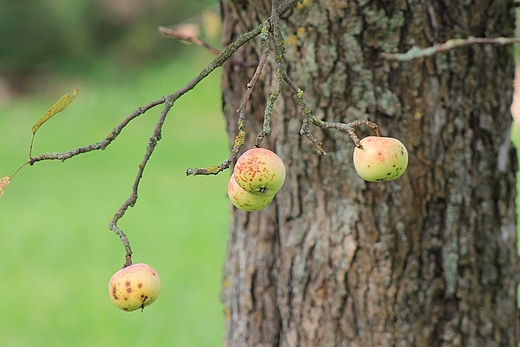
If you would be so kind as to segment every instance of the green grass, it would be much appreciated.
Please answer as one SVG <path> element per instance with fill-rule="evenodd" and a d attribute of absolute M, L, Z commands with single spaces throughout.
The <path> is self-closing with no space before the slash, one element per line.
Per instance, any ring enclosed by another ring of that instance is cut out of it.
<path fill-rule="evenodd" d="M 228 143 L 220 104 L 219 77 L 216 73 L 175 104 L 164 126 L 163 137 L 149 163 L 140 186 L 138 203 L 120 220 L 119 225 L 129 237 L 134 254 L 133 262 L 147 262 L 157 270 L 162 280 L 162 292 L 157 301 L 142 312 L 125 313 L 116 308 L 108 298 L 108 279 L 124 264 L 124 250 L 119 238 L 106 228 L 112 216 L 129 195 L 136 172 L 160 111 L 153 109 L 132 122 L 116 141 L 105 150 L 81 155 L 63 162 L 47 161 L 22 169 L 9 185 L 0 201 L 0 296 L 3 300 L 0 316 L 0 346 L 218 346 L 222 344 L 224 325 L 223 307 L 219 298 L 228 229 L 229 204 L 226 195 L 227 173 L 206 177 L 185 177 L 185 168 L 220 164 L 228 155 Z M 197 74 L 212 57 L 205 55 L 201 58 L 187 57 L 126 74 L 103 64 L 89 72 L 89 77 L 62 76 L 55 81 L 46 81 L 45 91 L 28 99 L 19 99 L 0 106 L 0 177 L 12 174 L 27 158 L 32 125 L 60 96 L 76 87 L 80 87 L 80 94 L 69 107 L 38 130 L 33 153 L 64 151 L 102 140 L 107 133 L 136 108 L 176 90 Z"/>

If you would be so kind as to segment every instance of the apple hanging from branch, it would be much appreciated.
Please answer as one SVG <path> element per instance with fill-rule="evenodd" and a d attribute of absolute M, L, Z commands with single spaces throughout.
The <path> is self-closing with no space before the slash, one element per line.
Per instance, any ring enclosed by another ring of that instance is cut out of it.
<path fill-rule="evenodd" d="M 116 272 L 110 279 L 108 288 L 111 299 L 116 306 L 122 310 L 128 312 L 134 311 L 140 308 L 143 309 L 154 302 L 157 298 L 161 289 L 161 283 L 158 273 L 149 265 L 142 263 L 138 263 L 126 267 Z"/>
<path fill-rule="evenodd" d="M 266 207 L 270 204 L 274 197 L 275 196 L 270 196 L 254 194 L 249 193 L 239 186 L 234 177 L 234 174 L 232 174 L 229 181 L 228 186 L 228 196 L 233 205 L 239 209 L 250 212 L 260 210 Z"/>
<path fill-rule="evenodd" d="M 273 152 L 263 148 L 254 148 L 245 152 L 242 156 L 238 158 L 228 184 L 228 196 L 233 205 L 239 209 L 250 212 L 260 210 L 268 206 L 274 198 L 274 196 L 281 188 L 284 182 L 286 173 L 284 164 L 280 157 Z"/>
<path fill-rule="evenodd" d="M 273 152 L 264 148 L 252 148 L 239 157 L 234 168 L 234 176 L 238 185 L 248 193 L 264 196 L 274 196 L 281 188 L 285 180 L 286 173 L 285 166 L 281 158 Z"/>
<path fill-rule="evenodd" d="M 394 180 L 400 177 L 406 169 L 408 164 L 408 153 L 406 148 L 399 140 L 390 137 L 372 136 L 368 136 L 360 140 L 359 146 L 354 149 L 353 158 L 354 165 L 357 172 L 360 177 L 367 181 L 378 182 Z"/>

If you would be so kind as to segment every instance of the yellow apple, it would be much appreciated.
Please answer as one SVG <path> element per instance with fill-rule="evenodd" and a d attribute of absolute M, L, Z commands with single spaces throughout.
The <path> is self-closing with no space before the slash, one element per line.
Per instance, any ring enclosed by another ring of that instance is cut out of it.
<path fill-rule="evenodd" d="M 233 205 L 238 208 L 245 211 L 257 211 L 262 209 L 269 205 L 275 196 L 257 195 L 249 193 L 240 187 L 236 181 L 232 173 L 228 185 L 228 196 Z"/>
<path fill-rule="evenodd" d="M 273 196 L 279 191 L 283 184 L 285 179 L 286 173 L 284 164 L 281 158 L 276 154 L 268 149 L 260 148 L 254 148 L 245 152 L 237 161 L 234 168 L 234 177 L 239 186 L 247 192 L 251 194 L 266 196 Z"/>
<path fill-rule="evenodd" d="M 408 162 L 408 153 L 406 147 L 397 139 L 389 137 L 372 136 L 368 136 L 360 140 L 361 148 L 355 147 L 353 155 L 353 160 L 355 168 L 360 177 L 367 181 L 379 182 L 384 181 L 394 180 L 401 176 L 407 168 Z"/>
<path fill-rule="evenodd" d="M 114 304 L 119 308 L 124 311 L 130 312 L 149 305 L 157 299 L 161 289 L 161 284 L 159 276 L 155 270 L 149 265 L 142 263 L 138 263 L 124 268 L 116 272 L 111 278 L 108 286 L 110 297 Z"/>

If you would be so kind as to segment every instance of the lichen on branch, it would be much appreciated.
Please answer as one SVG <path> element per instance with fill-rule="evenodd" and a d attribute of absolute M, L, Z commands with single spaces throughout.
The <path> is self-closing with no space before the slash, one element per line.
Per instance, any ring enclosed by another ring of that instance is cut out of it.
<path fill-rule="evenodd" d="M 441 44 L 436 44 L 430 47 L 425 48 L 421 48 L 417 46 L 413 46 L 410 50 L 405 53 L 389 53 L 385 52 L 381 53 L 381 57 L 388 60 L 403 61 L 410 61 L 416 59 L 420 59 L 431 56 L 458 48 L 470 45 L 481 44 L 502 45 L 506 45 L 520 43 L 520 38 L 509 38 L 505 37 L 487 38 L 482 38 L 470 37 L 466 39 L 451 39 Z"/>

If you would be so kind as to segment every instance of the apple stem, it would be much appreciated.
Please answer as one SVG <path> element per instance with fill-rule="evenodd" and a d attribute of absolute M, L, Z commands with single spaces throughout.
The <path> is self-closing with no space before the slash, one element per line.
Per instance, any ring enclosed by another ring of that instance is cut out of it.
<path fill-rule="evenodd" d="M 359 127 L 363 125 L 371 129 L 375 132 L 376 136 L 380 136 L 380 133 L 377 124 L 366 120 L 356 120 L 352 122 L 348 123 L 334 122 L 326 122 L 319 119 L 311 115 L 304 120 L 304 126 L 300 132 L 310 138 L 313 143 L 312 135 L 309 134 L 308 125 L 312 124 L 323 129 L 337 129 L 342 131 L 347 132 L 353 141 L 356 147 L 361 148 L 360 140 L 356 133 L 354 128 Z M 323 148 L 320 152 L 318 149 L 318 154 L 324 154 Z M 319 148 L 321 148 L 321 143 L 319 143 Z"/>
<path fill-rule="evenodd" d="M 119 236 L 122 242 L 125 249 L 125 263 L 123 266 L 123 268 L 127 267 L 131 265 L 132 265 L 132 252 L 129 241 L 126 235 L 117 225 L 115 221 L 112 221 L 109 225 L 109 229 Z"/>
<path fill-rule="evenodd" d="M 380 133 L 377 124 L 369 121 L 367 120 L 357 120 L 346 124 L 348 125 L 346 130 L 352 139 L 354 143 L 357 148 L 362 148 L 362 145 L 360 144 L 360 140 L 356 133 L 355 132 L 354 128 L 359 127 L 363 125 L 371 129 L 375 132 L 376 136 L 380 136 Z"/>

